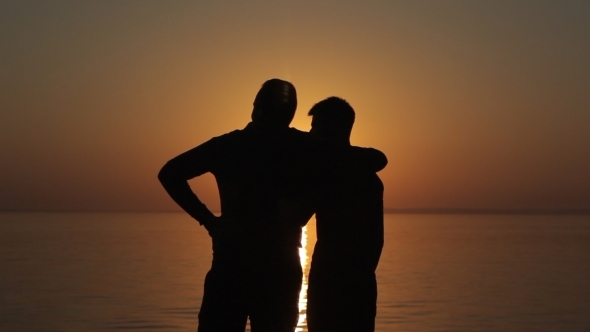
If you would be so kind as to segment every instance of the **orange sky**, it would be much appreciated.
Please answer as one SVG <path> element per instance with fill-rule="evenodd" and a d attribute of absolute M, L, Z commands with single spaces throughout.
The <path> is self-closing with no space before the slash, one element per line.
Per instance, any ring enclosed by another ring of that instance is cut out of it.
<path fill-rule="evenodd" d="M 275 77 L 291 80 L 298 89 L 299 107 L 293 126 L 308 131 L 310 122 L 306 114 L 312 104 L 333 94 L 347 99 L 358 113 L 351 143 L 381 149 L 389 158 L 389 166 L 379 174 L 385 183 L 385 205 L 389 208 L 447 208 L 590 209 L 590 20 L 590 4 L 586 1 L 348 1 L 213 1 L 143 1 L 131 2 L 13 1 L 0 4 L 0 210 L 62 210 L 155 211 L 176 209 L 155 178 L 158 170 L 168 159 L 211 138 L 248 124 L 253 97 L 264 80 Z M 192 182 L 194 188 L 214 210 L 217 206 L 215 187 L 210 176 Z"/>

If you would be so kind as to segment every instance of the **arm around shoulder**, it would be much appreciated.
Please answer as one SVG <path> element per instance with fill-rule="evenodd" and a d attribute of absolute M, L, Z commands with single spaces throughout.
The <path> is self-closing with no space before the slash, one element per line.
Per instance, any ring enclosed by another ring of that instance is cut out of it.
<path fill-rule="evenodd" d="M 387 158 L 385 154 L 379 150 L 372 148 L 353 147 L 356 151 L 356 157 L 360 164 L 361 168 L 365 169 L 372 172 L 378 172 L 385 168 L 388 162 Z"/>
<path fill-rule="evenodd" d="M 369 148 L 372 152 L 374 160 L 375 172 L 381 171 L 381 170 L 385 168 L 388 163 L 388 160 L 385 154 L 379 150 L 373 148 Z"/>

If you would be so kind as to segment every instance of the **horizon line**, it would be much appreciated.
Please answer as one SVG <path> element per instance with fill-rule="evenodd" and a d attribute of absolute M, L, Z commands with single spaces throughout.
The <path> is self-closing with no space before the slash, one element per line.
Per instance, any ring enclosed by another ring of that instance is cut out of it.
<path fill-rule="evenodd" d="M 585 215 L 590 214 L 590 208 L 572 208 L 566 209 L 562 208 L 550 209 L 528 208 L 511 209 L 509 208 L 386 208 L 382 211 L 386 214 L 514 214 L 528 214 L 551 215 Z M 0 209 L 0 213 L 185 213 L 181 210 L 93 210 L 53 209 L 55 210 L 43 209 L 32 209 L 28 210 L 20 209 Z M 211 211 L 219 215 L 220 211 Z"/>

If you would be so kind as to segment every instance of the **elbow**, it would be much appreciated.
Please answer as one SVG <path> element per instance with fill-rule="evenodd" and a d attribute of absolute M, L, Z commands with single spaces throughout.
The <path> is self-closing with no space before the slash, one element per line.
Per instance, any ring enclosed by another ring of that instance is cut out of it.
<path fill-rule="evenodd" d="M 381 166 L 380 170 L 384 169 L 387 165 L 388 164 L 388 160 L 385 154 L 381 152 L 382 157 L 381 158 Z"/>
<path fill-rule="evenodd" d="M 166 187 L 166 184 L 169 183 L 174 174 L 170 161 L 169 161 L 161 168 L 157 175 L 158 179 L 163 186 Z"/>
<path fill-rule="evenodd" d="M 374 155 L 375 157 L 373 166 L 375 167 L 374 172 L 378 172 L 384 169 L 388 163 L 388 159 L 384 153 L 378 150 L 374 149 L 374 151 L 376 151 Z"/>

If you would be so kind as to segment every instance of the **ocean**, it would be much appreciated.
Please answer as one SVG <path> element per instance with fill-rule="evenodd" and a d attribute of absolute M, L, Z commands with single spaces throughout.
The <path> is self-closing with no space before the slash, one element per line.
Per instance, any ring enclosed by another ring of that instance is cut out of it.
<path fill-rule="evenodd" d="M 386 214 L 385 219 L 385 244 L 377 273 L 379 294 L 376 330 L 381 332 L 392 331 L 519 331 L 590 331 L 590 215 L 480 215 Z M 211 242 L 205 230 L 183 213 L 0 213 L 0 331 L 12 332 L 171 331 L 196 331 L 204 278 L 211 261 Z M 307 274 L 315 238 L 313 219 L 305 230 L 300 255 Z M 300 302 L 300 319 L 297 331 L 307 331 L 305 317 L 305 277 Z"/>

